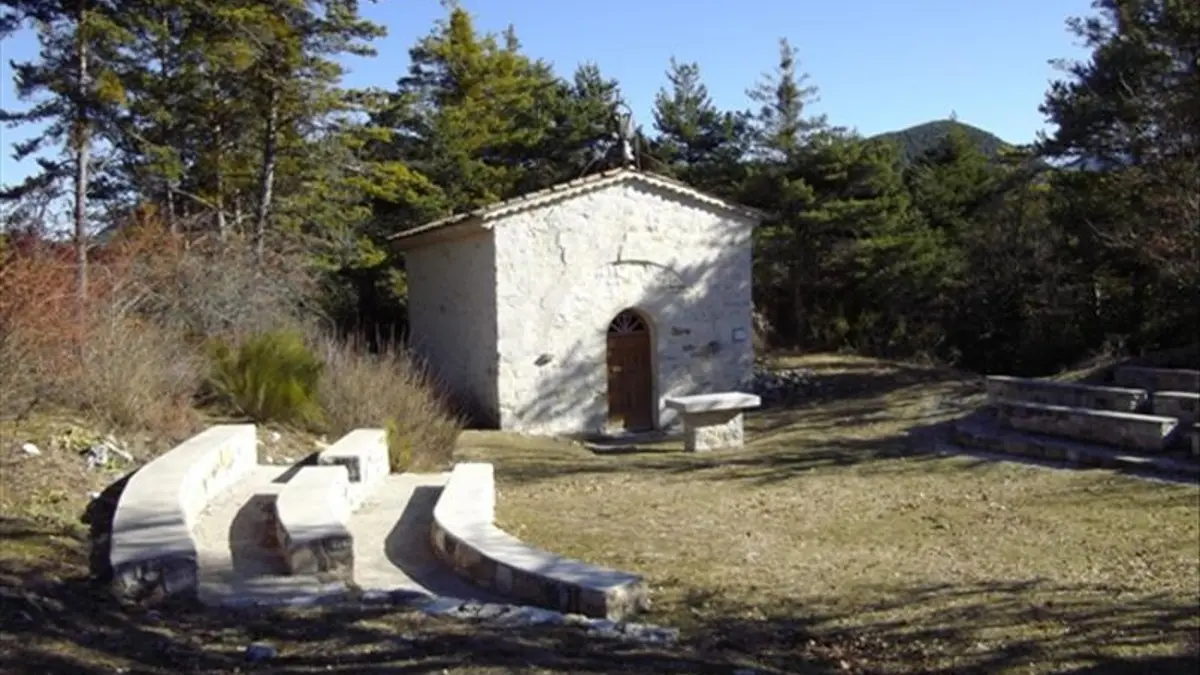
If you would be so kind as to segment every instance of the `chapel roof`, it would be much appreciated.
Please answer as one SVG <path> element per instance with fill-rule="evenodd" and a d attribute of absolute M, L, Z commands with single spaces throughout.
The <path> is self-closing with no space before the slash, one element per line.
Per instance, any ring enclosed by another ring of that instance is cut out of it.
<path fill-rule="evenodd" d="M 418 238 L 424 240 L 427 236 L 459 226 L 468 228 L 473 225 L 487 229 L 489 223 L 505 216 L 532 209 L 612 185 L 629 182 L 642 183 L 680 197 L 695 200 L 715 210 L 724 211 L 749 220 L 760 221 L 764 215 L 755 209 L 719 198 L 694 188 L 680 181 L 652 173 L 626 168 L 621 168 L 593 174 L 472 210 L 447 217 L 392 235 L 389 240 L 402 247 L 411 244 L 415 245 Z"/>

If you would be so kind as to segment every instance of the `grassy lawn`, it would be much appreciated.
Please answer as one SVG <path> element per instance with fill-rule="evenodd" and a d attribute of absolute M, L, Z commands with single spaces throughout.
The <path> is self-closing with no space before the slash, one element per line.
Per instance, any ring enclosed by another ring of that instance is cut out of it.
<path fill-rule="evenodd" d="M 500 524 L 523 538 L 556 551 L 645 574 L 654 589 L 655 608 L 646 620 L 683 627 L 684 642 L 669 649 L 643 649 L 588 639 L 572 629 L 522 631 L 491 629 L 388 609 L 212 612 L 179 605 L 150 611 L 119 609 L 87 578 L 87 526 L 79 521 L 90 496 L 121 475 L 119 471 L 88 471 L 73 450 L 53 449 L 43 439 L 65 435 L 64 420 L 3 424 L 0 436 L 0 673 L 446 673 L 457 675 L 516 673 L 729 673 L 748 668 L 760 673 L 975 672 L 1195 673 L 1200 622 L 1200 489 L 1139 481 L 1103 472 L 1069 472 L 925 454 L 925 433 L 980 403 L 980 382 L 942 371 L 841 357 L 811 357 L 784 362 L 816 369 L 820 392 L 808 406 L 796 410 L 765 412 L 748 419 L 750 446 L 736 453 L 686 455 L 670 441 L 619 454 L 598 455 L 578 444 L 483 432 L 464 433 L 458 459 L 487 459 L 498 463 Z M 246 665 L 242 650 L 255 639 L 271 642 L 280 655 L 265 665 Z M 300 456 L 312 439 L 285 437 L 277 454 Z M 36 438 L 44 454 L 26 458 L 12 445 Z M 169 447 L 167 439 L 145 439 L 135 455 Z"/>
<path fill-rule="evenodd" d="M 822 393 L 809 406 L 748 417 L 749 447 L 735 453 L 683 454 L 678 443 L 660 443 L 613 455 L 595 454 L 580 445 L 490 433 L 465 434 L 465 456 L 498 462 L 500 525 L 532 543 L 576 557 L 642 573 L 654 588 L 656 605 L 650 620 L 682 626 L 697 639 L 738 645 L 752 653 L 777 655 L 778 664 L 808 639 L 844 647 L 879 669 L 901 671 L 1053 672 L 1158 657 L 1157 665 L 1134 666 L 1132 672 L 1195 672 L 1200 624 L 1200 492 L 1198 488 L 1140 481 L 1102 471 L 1066 471 L 927 454 L 922 432 L 980 403 L 980 382 L 941 371 L 841 357 L 812 357 L 787 363 L 816 369 Z"/>

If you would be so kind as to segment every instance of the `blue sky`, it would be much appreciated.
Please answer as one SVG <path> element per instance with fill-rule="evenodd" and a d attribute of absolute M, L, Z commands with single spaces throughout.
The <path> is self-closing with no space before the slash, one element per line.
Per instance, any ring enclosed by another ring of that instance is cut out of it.
<path fill-rule="evenodd" d="M 1055 72 L 1048 60 L 1085 56 L 1063 24 L 1067 16 L 1089 14 L 1090 0 L 608 0 L 599 4 L 574 0 L 463 0 L 461 4 L 475 15 L 480 30 L 499 31 L 513 24 L 528 54 L 546 59 L 567 75 L 582 61 L 595 61 L 607 75 L 617 78 L 640 123 L 649 126 L 654 93 L 666 83 L 664 73 L 670 58 L 698 62 L 716 104 L 729 108 L 748 107 L 745 91 L 777 63 L 779 37 L 787 37 L 798 48 L 802 68 L 821 92 L 814 108 L 838 125 L 853 127 L 868 135 L 956 114 L 960 120 L 988 130 L 1011 142 L 1028 142 L 1045 124 L 1037 108 Z M 368 61 L 351 60 L 350 86 L 391 86 L 405 72 L 408 48 L 446 13 L 437 0 L 382 0 L 376 4 L 364 3 L 366 15 L 389 28 L 389 36 L 376 44 L 380 55 Z M 13 94 L 9 62 L 36 55 L 37 43 L 27 32 L 0 43 L 0 107 L 22 107 Z M 19 165 L 11 160 L 11 145 L 30 134 L 26 130 L 0 129 L 0 184 L 17 182 L 32 168 L 30 161 Z"/>

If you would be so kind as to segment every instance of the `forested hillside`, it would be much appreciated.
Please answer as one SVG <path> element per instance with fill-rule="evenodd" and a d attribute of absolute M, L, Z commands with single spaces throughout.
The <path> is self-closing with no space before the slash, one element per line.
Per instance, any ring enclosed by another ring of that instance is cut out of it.
<path fill-rule="evenodd" d="M 928 122 L 916 125 L 901 130 L 875 135 L 874 139 L 892 142 L 898 145 L 901 159 L 906 165 L 917 160 L 941 144 L 952 130 L 957 130 L 968 138 L 980 152 L 989 157 L 995 157 L 1010 145 L 992 133 L 955 120 L 948 119 Z"/>
<path fill-rule="evenodd" d="M 73 228 L 72 283 L 81 298 L 109 287 L 115 253 L 90 248 L 93 234 L 114 226 L 187 244 L 187 255 L 245 247 L 246 276 L 194 273 L 193 314 L 270 290 L 268 306 L 351 330 L 402 331 L 405 286 L 402 262 L 384 243 L 389 235 L 436 218 L 615 166 L 613 133 L 622 89 L 598 64 L 582 63 L 565 78 L 520 44 L 519 29 L 483 35 L 465 10 L 453 9 L 411 48 L 412 64 L 388 90 L 356 91 L 342 85 L 341 55 L 366 55 L 384 29 L 363 19 L 349 0 L 262 3 L 99 0 L 82 5 L 13 0 L 4 3 L 3 28 L 26 25 L 39 32 L 41 55 L 15 68 L 18 91 L 32 104 L 4 116 L 9 123 L 46 123 L 44 133 L 17 149 L 20 156 L 50 150 L 35 177 L 7 189 L 5 269 L 45 233 L 57 204 L 70 205 L 63 217 Z M 1196 339 L 1200 154 L 1195 36 L 1200 33 L 1200 12 L 1187 3 L 1167 3 L 1159 12 L 1133 11 L 1133 0 L 1101 0 L 1094 18 L 1074 24 L 1093 60 L 1070 67 L 1047 93 L 1043 108 L 1055 130 L 1040 146 L 991 159 L 1001 141 L 969 126 L 934 123 L 899 132 L 900 146 L 847 132 L 807 109 L 815 89 L 786 39 L 759 82 L 746 82 L 753 105 L 748 111 L 716 108 L 697 63 L 669 62 L 651 119 L 639 131 L 638 164 L 770 214 L 757 236 L 755 301 L 776 345 L 934 359 L 979 371 L 1046 372 L 1100 350 L 1141 351 Z M 1051 160 L 1087 156 L 1122 162 L 1100 172 L 1059 172 L 1033 160 L 1033 152 Z M 121 310 L 138 318 L 165 312 L 162 293 L 146 292 Z M 214 311 L 203 321 L 234 323 L 228 311 Z M 214 253 L 207 264 L 237 256 Z M 100 256 L 89 277 L 88 255 Z"/>

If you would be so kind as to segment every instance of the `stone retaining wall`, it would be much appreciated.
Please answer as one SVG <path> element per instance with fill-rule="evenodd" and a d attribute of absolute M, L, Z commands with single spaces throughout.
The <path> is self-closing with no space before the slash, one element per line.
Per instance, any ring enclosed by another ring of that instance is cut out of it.
<path fill-rule="evenodd" d="M 1177 418 L 1188 425 L 1200 420 L 1200 393 L 1173 391 L 1160 391 L 1155 393 L 1153 401 L 1153 410 L 1156 415 Z"/>
<path fill-rule="evenodd" d="M 307 466 L 300 469 L 279 493 L 273 504 L 269 519 L 274 525 L 281 554 L 289 575 L 329 574 L 349 581 L 352 577 L 354 559 L 352 537 L 347 526 L 352 509 L 353 495 L 349 474 L 345 466 Z"/>
<path fill-rule="evenodd" d="M 192 530 L 201 511 L 218 495 L 248 474 L 257 463 L 256 431 L 253 424 L 213 426 L 144 465 L 130 478 L 119 499 L 113 518 L 110 559 L 114 575 L 113 589 L 118 596 L 126 599 L 194 592 L 197 584 L 197 550 Z"/>
<path fill-rule="evenodd" d="M 1158 452 L 1168 448 L 1174 441 L 1179 424 L 1176 419 L 1157 416 L 1008 401 L 1001 401 L 995 405 L 998 417 L 1005 425 L 1019 430 L 1152 452 Z"/>
<path fill-rule="evenodd" d="M 434 508 L 431 538 L 435 554 L 456 573 L 475 584 L 516 601 L 562 612 L 619 620 L 645 608 L 648 603 L 647 589 L 640 576 L 590 565 L 536 549 L 494 526 L 495 487 L 492 465 L 487 463 L 460 463 L 455 466 Z"/>
<path fill-rule="evenodd" d="M 1145 389 L 1099 386 L 1005 376 L 990 376 L 985 379 L 989 402 L 994 404 L 1002 400 L 1012 400 L 1026 402 L 1126 412 L 1135 412 L 1143 408 L 1150 397 Z"/>
<path fill-rule="evenodd" d="M 1200 370 L 1165 368 L 1154 368 L 1138 366 L 1123 366 L 1117 368 L 1114 374 L 1114 381 L 1119 386 L 1141 388 L 1156 391 L 1200 392 Z"/>

